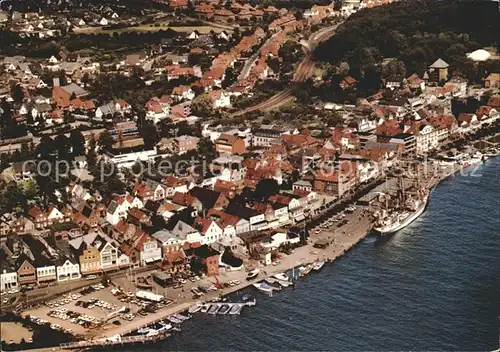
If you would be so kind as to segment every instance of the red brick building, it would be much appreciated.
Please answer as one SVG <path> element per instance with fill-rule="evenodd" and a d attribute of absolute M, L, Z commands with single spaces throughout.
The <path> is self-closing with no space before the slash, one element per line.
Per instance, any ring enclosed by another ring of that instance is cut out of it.
<path fill-rule="evenodd" d="M 223 134 L 215 141 L 216 151 L 220 153 L 235 154 L 242 154 L 246 152 L 245 142 L 240 138 L 236 136 L 225 134 Z"/>
<path fill-rule="evenodd" d="M 206 245 L 196 248 L 194 252 L 196 256 L 200 259 L 201 263 L 203 264 L 205 273 L 209 276 L 215 276 L 219 274 L 219 259 L 220 253 L 217 251 Z"/>

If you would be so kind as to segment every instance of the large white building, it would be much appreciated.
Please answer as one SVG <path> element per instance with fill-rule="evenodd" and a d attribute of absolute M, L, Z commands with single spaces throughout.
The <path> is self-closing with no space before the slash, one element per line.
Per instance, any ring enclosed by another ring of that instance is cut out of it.
<path fill-rule="evenodd" d="M 47 265 L 49 266 L 37 267 L 36 269 L 37 279 L 38 283 L 56 280 L 56 269 L 55 265 Z"/>
<path fill-rule="evenodd" d="M 425 153 L 433 149 L 437 148 L 440 138 L 440 131 L 429 125 L 421 125 L 418 132 L 415 137 L 416 147 L 416 153 L 420 155 Z"/>
<path fill-rule="evenodd" d="M 57 275 L 57 281 L 61 282 L 62 281 L 66 281 L 80 279 L 81 277 L 80 269 L 80 265 L 77 263 L 73 263 L 68 259 L 61 265 L 56 267 Z"/>
<path fill-rule="evenodd" d="M 1 275 L 0 273 L 0 291 L 5 292 L 11 289 L 19 287 L 18 286 L 18 279 L 17 272 L 7 272 L 5 269 Z"/>
<path fill-rule="evenodd" d="M 153 262 L 161 260 L 162 256 L 162 249 L 161 247 L 155 239 L 151 238 L 150 239 L 142 243 L 142 250 L 140 253 L 140 257 L 141 265 L 146 265 Z"/>

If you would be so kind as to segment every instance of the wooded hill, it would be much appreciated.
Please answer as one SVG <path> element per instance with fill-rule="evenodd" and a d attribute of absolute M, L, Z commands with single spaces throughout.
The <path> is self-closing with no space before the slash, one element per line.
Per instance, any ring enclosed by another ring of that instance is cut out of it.
<path fill-rule="evenodd" d="M 466 71 L 470 69 L 465 54 L 486 46 L 497 47 L 500 33 L 500 16 L 498 2 L 489 1 L 425 0 L 405 0 L 384 6 L 359 11 L 347 19 L 339 28 L 335 35 L 316 49 L 315 56 L 317 60 L 338 64 L 343 61 L 347 62 L 351 70 L 350 74 L 361 78 L 365 68 L 381 63 L 384 58 L 397 58 L 403 62 L 409 75 L 413 72 L 422 74 L 428 66 L 441 57 L 453 67 Z"/>

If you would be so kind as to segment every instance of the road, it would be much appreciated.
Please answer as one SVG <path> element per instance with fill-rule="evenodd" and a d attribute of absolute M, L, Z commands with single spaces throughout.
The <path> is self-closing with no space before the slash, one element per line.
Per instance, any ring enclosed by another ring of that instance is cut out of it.
<path fill-rule="evenodd" d="M 236 112 L 230 115 L 230 118 L 254 111 L 269 111 L 277 108 L 289 101 L 292 97 L 293 87 L 298 83 L 303 82 L 313 75 L 315 65 L 312 54 L 317 45 L 333 35 L 339 24 L 333 26 L 324 28 L 312 34 L 309 40 L 304 43 L 307 47 L 307 54 L 298 66 L 296 71 L 293 77 L 291 86 L 276 94 L 267 100 L 242 110 Z"/>
<path fill-rule="evenodd" d="M 264 47 L 279 33 L 275 33 L 262 44 L 257 52 L 255 53 L 246 61 L 244 66 L 239 76 L 238 77 L 238 81 L 243 80 L 241 79 L 246 79 L 250 73 L 251 69 L 260 56 L 260 53 L 263 47 Z"/>

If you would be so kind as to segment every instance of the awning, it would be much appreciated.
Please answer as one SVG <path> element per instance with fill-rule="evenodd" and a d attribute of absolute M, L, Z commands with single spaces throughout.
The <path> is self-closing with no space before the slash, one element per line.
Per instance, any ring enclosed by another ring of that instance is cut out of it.
<path fill-rule="evenodd" d="M 162 257 L 160 256 L 154 256 L 156 257 L 149 258 L 145 260 L 146 263 L 150 263 L 161 260 Z"/>
<path fill-rule="evenodd" d="M 304 214 L 301 214 L 295 218 L 295 221 L 298 222 L 303 221 L 305 218 Z"/>

